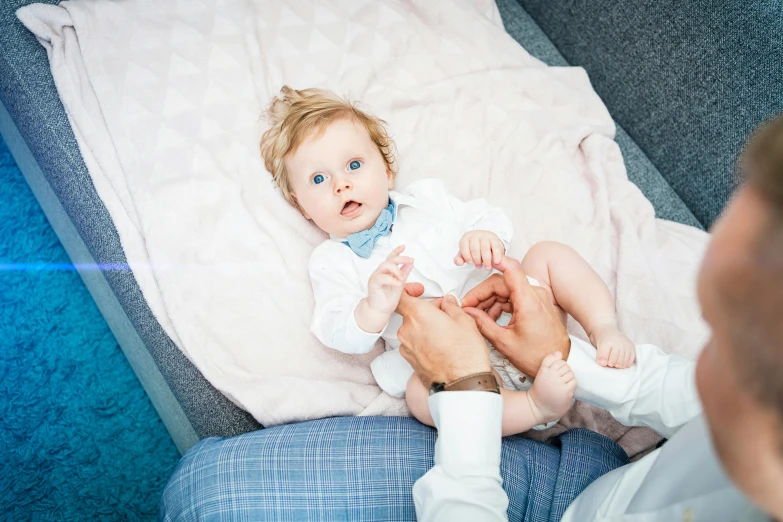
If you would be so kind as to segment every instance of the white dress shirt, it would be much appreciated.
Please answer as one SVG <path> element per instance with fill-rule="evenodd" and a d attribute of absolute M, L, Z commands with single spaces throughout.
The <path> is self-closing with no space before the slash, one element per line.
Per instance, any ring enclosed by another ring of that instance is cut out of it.
<path fill-rule="evenodd" d="M 487 230 L 493 232 L 508 246 L 512 237 L 512 224 L 500 208 L 491 206 L 483 199 L 464 202 L 450 195 L 441 180 L 427 179 L 412 183 L 400 192 L 390 191 L 390 198 L 396 203 L 397 213 L 391 233 L 378 239 L 369 258 L 362 259 L 343 243 L 344 238 L 333 237 L 316 247 L 310 258 L 309 269 L 314 294 L 315 308 L 310 330 L 324 345 L 345 353 L 358 354 L 369 352 L 381 336 L 385 340 L 387 351 L 396 350 L 400 347 L 396 334 L 402 322 L 401 316 L 393 314 L 387 326 L 379 333 L 366 333 L 356 323 L 354 312 L 359 302 L 367 296 L 369 277 L 396 247 L 406 245 L 402 255 L 414 258 L 414 268 L 407 280 L 424 284 L 424 299 L 433 299 L 450 293 L 460 298 L 492 273 L 469 264 L 458 266 L 454 263 L 462 236 L 470 230 Z M 372 371 L 380 387 L 392 396 L 403 397 L 408 379 L 414 372 L 403 358 L 387 352 L 372 363 Z"/>
<path fill-rule="evenodd" d="M 620 422 L 628 426 L 647 426 L 670 439 L 664 446 L 638 461 L 608 473 L 591 484 L 569 507 L 562 520 L 569 522 L 610 521 L 647 522 L 687 521 L 692 522 L 767 521 L 767 517 L 755 508 L 730 482 L 721 469 L 712 447 L 702 416 L 694 378 L 695 364 L 679 357 L 666 354 L 653 345 L 637 345 L 637 360 L 632 367 L 622 370 L 600 367 L 595 362 L 595 348 L 573 336 L 568 362 L 577 377 L 576 398 L 607 410 Z M 414 484 L 413 493 L 418 521 L 507 520 L 507 500 L 499 473 L 501 441 L 502 396 L 485 392 L 441 392 L 430 396 L 429 404 L 438 432 L 434 467 Z"/>

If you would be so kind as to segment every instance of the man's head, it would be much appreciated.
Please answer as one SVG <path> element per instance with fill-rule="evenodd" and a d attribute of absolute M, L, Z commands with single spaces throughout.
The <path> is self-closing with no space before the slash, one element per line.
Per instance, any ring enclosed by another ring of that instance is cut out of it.
<path fill-rule="evenodd" d="M 739 164 L 744 183 L 714 227 L 712 240 L 699 275 L 699 297 L 705 319 L 712 329 L 712 336 L 700 357 L 697 368 L 697 383 L 716 450 L 726 470 L 738 486 L 756 503 L 772 515 L 783 519 L 783 496 L 779 493 L 783 478 L 783 117 L 779 117 L 757 131 L 747 143 Z"/>
<path fill-rule="evenodd" d="M 327 91 L 316 89 L 294 90 L 284 85 L 279 96 L 272 101 L 266 113 L 271 126 L 261 139 L 261 152 L 267 168 L 285 198 L 305 216 L 326 232 L 342 237 L 371 227 L 388 203 L 388 191 L 392 188 L 396 170 L 394 155 L 394 144 L 386 132 L 383 121 L 361 111 L 353 104 Z"/>

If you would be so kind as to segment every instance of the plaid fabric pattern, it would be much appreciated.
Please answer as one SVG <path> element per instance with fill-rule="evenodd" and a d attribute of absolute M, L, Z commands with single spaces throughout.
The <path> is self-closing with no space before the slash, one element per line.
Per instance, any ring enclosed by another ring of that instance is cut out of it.
<path fill-rule="evenodd" d="M 618 444 L 606 437 L 585 429 L 572 429 L 560 435 L 554 442 L 555 447 L 560 448 L 560 462 L 551 503 L 550 522 L 556 522 L 560 520 L 570 504 L 585 488 L 602 475 L 609 472 L 630 462 L 626 453 Z"/>
<path fill-rule="evenodd" d="M 414 482 L 432 466 L 436 431 L 408 417 L 339 417 L 276 427 L 225 439 L 215 438 L 204 439 L 186 453 L 165 489 L 160 506 L 160 521 L 221 520 L 329 521 L 333 520 L 412 521 L 416 519 L 411 491 Z M 517 436 L 504 439 L 501 469 L 509 499 L 509 520 L 545 521 L 561 516 L 568 503 L 593 479 L 628 461 L 619 446 L 601 436 L 585 430 L 573 430 L 560 437 L 560 448 Z"/>

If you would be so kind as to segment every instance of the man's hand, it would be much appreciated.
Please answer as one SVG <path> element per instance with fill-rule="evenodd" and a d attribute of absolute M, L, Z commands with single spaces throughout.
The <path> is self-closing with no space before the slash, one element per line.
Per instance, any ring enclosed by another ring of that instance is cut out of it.
<path fill-rule="evenodd" d="M 493 275 L 469 292 L 463 299 L 464 311 L 474 319 L 482 335 L 519 370 L 528 375 L 536 376 L 543 360 L 549 354 L 561 352 L 563 359 L 567 360 L 570 350 L 570 338 L 558 315 L 556 310 L 548 298 L 543 298 L 537 291 L 545 291 L 531 286 L 519 262 L 504 255 L 501 262 L 492 266 L 503 273 L 503 276 Z M 501 327 L 495 321 L 502 311 L 513 313 L 509 326 Z"/>
<path fill-rule="evenodd" d="M 405 288 L 396 311 L 403 316 L 403 323 L 397 333 L 400 344 L 400 353 L 411 365 L 418 375 L 425 387 L 429 388 L 433 382 L 449 383 L 471 374 L 490 371 L 490 363 L 486 344 L 478 330 L 475 321 L 462 310 L 454 297 L 450 296 L 430 302 L 420 300 L 415 297 L 421 295 L 423 288 L 420 284 L 408 284 Z"/>

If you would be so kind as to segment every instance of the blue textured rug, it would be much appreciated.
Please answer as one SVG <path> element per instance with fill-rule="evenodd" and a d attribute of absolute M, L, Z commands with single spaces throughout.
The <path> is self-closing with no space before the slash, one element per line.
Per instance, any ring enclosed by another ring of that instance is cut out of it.
<path fill-rule="evenodd" d="M 161 491 L 178 460 L 178 452 L 109 329 L 14 162 L 4 142 L 0 139 L 0 357 L 0 520 L 153 520 Z"/>

